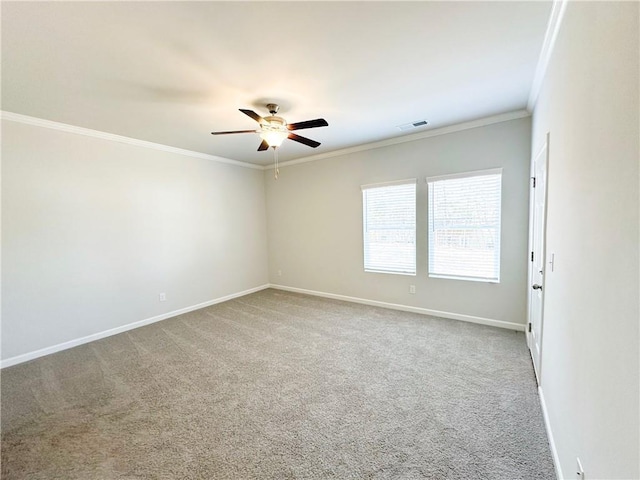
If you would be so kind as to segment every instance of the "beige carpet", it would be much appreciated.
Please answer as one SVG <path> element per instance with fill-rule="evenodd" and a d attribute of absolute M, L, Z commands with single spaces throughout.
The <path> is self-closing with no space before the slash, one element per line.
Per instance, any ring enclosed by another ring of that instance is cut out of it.
<path fill-rule="evenodd" d="M 266 290 L 10 368 L 2 371 L 2 479 L 330 479 L 555 479 L 531 365 L 523 333 L 272 290 Z"/>

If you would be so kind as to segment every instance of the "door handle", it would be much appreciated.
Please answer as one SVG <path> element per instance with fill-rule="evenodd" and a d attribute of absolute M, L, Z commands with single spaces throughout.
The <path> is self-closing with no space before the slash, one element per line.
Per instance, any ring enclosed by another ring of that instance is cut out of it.
<path fill-rule="evenodd" d="M 532 285 L 532 287 L 534 290 L 541 290 L 543 289 L 542 285 L 536 284 Z"/>

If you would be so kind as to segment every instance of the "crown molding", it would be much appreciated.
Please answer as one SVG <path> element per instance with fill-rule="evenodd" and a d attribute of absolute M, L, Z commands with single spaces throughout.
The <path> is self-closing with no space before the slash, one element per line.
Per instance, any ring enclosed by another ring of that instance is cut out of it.
<path fill-rule="evenodd" d="M 398 144 L 405 143 L 466 130 L 490 125 L 522 118 L 530 117 L 530 111 L 523 109 L 516 111 L 495 115 L 453 125 L 380 141 L 342 149 L 279 163 L 279 167 L 282 167 L 311 162 L 344 155 L 375 149 Z M 274 169 L 273 165 L 263 166 L 264 170 Z"/>
<path fill-rule="evenodd" d="M 554 0 L 553 3 L 542 47 L 536 68 L 527 105 L 527 111 L 532 112 L 540 92 L 541 88 L 553 51 L 558 34 L 568 2 L 568 0 Z"/>
<path fill-rule="evenodd" d="M 220 163 L 260 170 L 265 169 L 261 166 L 217 156 L 142 140 L 71 125 L 15 113 L 6 111 L 0 111 L 0 117 L 4 120 L 66 132 L 100 139 L 104 140 L 117 142 L 150 149 L 196 158 L 214 161 Z"/>
<path fill-rule="evenodd" d="M 264 171 L 274 169 L 273 165 L 263 166 L 189 150 L 90 129 L 38 118 L 6 111 L 0 111 L 0 119 L 46 128 L 142 147 L 190 157 L 203 159 L 236 166 Z M 280 163 L 278 167 L 282 167 L 315 161 L 414 141 L 494 124 L 517 119 L 529 117 L 531 112 L 524 109 L 478 119 L 422 132 L 365 144 L 292 160 Z"/>

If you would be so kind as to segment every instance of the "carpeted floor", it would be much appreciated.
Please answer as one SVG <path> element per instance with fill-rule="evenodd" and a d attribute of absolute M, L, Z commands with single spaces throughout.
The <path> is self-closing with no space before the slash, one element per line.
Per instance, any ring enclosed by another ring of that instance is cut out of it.
<path fill-rule="evenodd" d="M 273 290 L 266 290 L 2 370 L 2 479 L 26 479 L 390 479 L 555 479 L 554 471 L 545 432 L 532 368 L 523 333 Z"/>

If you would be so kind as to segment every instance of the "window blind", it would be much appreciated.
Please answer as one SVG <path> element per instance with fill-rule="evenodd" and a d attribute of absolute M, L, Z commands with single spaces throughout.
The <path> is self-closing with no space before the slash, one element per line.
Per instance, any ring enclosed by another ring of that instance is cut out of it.
<path fill-rule="evenodd" d="M 428 268 L 429 276 L 498 282 L 500 277 L 501 183 L 502 173 L 501 169 L 495 169 L 449 176 L 427 178 L 428 188 Z"/>
<path fill-rule="evenodd" d="M 363 201 L 364 267 L 365 271 L 372 272 L 415 274 L 416 270 L 416 179 L 388 183 L 362 186 Z"/>

